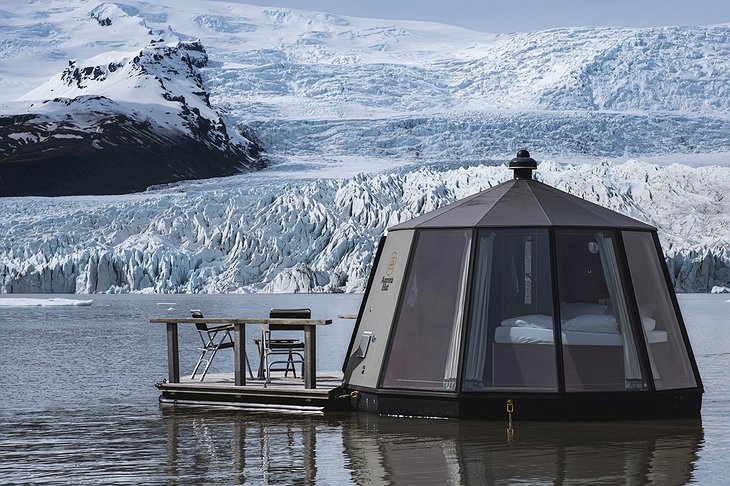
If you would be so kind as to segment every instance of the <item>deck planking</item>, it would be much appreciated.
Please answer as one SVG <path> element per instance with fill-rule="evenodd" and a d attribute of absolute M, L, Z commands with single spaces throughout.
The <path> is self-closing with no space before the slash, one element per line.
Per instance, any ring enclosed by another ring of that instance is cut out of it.
<path fill-rule="evenodd" d="M 160 402 L 164 405 L 181 406 L 221 406 L 248 409 L 277 411 L 284 410 L 317 411 L 334 410 L 343 404 L 340 388 L 343 376 L 342 372 L 321 372 L 317 374 L 317 389 L 305 389 L 303 378 L 285 377 L 283 371 L 272 373 L 271 383 L 265 384 L 263 379 L 249 379 L 244 386 L 236 386 L 233 373 L 209 373 L 204 381 L 192 380 L 188 377 L 184 378 L 178 383 L 169 383 L 163 382 L 156 385 L 161 392 Z"/>

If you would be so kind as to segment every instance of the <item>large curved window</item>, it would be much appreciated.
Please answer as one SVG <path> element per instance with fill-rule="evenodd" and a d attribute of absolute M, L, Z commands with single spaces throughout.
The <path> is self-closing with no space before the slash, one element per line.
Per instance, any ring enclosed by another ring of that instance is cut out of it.
<path fill-rule="evenodd" d="M 416 246 L 411 260 L 406 287 L 399 304 L 398 316 L 383 382 L 383 387 L 455 391 L 464 303 L 472 232 L 468 230 L 427 230 L 417 232 Z"/>
<path fill-rule="evenodd" d="M 492 390 L 557 391 L 557 378 L 554 340 L 553 309 L 548 231 L 543 229 L 506 229 L 502 230 L 479 230 L 475 253 L 462 388 L 466 393 Z"/>
<path fill-rule="evenodd" d="M 611 231 L 569 230 L 556 230 L 556 248 L 565 386 L 566 391 L 639 391 L 648 389 L 639 357 L 638 343 L 631 320 L 623 282 L 620 261 L 617 256 L 616 233 Z"/>
<path fill-rule="evenodd" d="M 623 235 L 632 281 L 641 318 L 643 331 L 648 345 L 649 357 L 656 389 L 696 388 L 696 383 L 684 341 L 662 269 L 656 245 L 651 233 L 624 231 Z"/>

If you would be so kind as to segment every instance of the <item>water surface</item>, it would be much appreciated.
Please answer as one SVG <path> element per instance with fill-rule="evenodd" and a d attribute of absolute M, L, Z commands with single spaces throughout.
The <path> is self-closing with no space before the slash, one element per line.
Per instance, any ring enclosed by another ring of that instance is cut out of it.
<path fill-rule="evenodd" d="M 537 484 L 716 484 L 726 477 L 724 462 L 730 451 L 730 378 L 726 375 L 730 361 L 730 295 L 679 295 L 680 302 L 706 390 L 701 420 L 591 423 L 515 423 L 514 439 L 508 440 L 505 423 L 384 417 L 361 413 L 330 414 L 323 416 L 253 414 L 228 411 L 160 410 L 154 383 L 166 376 L 165 326 L 148 324 L 150 316 L 186 315 L 191 308 L 200 308 L 207 315 L 265 315 L 271 307 L 311 307 L 314 318 L 330 318 L 342 313 L 356 313 L 362 295 L 143 295 L 95 296 L 91 307 L 4 307 L 0 331 L 0 484 L 137 484 Z M 318 328 L 318 369 L 340 369 L 354 321 L 336 320 L 332 326 Z M 189 371 L 196 359 L 196 333 L 184 328 L 180 331 L 182 372 Z M 230 371 L 230 355 L 217 357 L 211 371 Z"/>

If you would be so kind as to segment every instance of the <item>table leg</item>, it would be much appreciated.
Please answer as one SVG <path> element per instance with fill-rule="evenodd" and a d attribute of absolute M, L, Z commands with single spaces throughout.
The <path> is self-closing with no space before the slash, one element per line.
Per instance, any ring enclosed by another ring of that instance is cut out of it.
<path fill-rule="evenodd" d="M 257 373 L 257 378 L 261 379 L 265 379 L 264 372 L 264 355 L 265 335 L 262 330 L 261 339 L 257 344 L 257 348 L 259 357 L 259 365 Z"/>
<path fill-rule="evenodd" d="M 178 328 L 177 329 L 178 323 L 168 322 L 167 325 L 167 340 L 168 362 L 168 383 L 180 383 L 179 357 Z"/>
<path fill-rule="evenodd" d="M 310 389 L 316 388 L 316 326 L 312 325 L 304 326 L 305 341 L 304 364 L 303 369 L 305 388 Z"/>
<path fill-rule="evenodd" d="M 246 386 L 246 369 L 245 334 L 245 325 L 240 323 L 234 323 L 234 368 L 235 386 Z"/>

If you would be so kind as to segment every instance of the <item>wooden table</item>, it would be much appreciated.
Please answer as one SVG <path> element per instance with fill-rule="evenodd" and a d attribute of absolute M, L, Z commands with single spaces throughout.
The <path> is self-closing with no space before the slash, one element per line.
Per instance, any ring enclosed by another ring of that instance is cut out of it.
<path fill-rule="evenodd" d="M 245 345 L 245 328 L 246 324 L 268 325 L 273 324 L 287 326 L 295 326 L 304 327 L 304 362 L 303 369 L 305 388 L 310 389 L 316 388 L 316 326 L 332 324 L 332 320 L 276 318 L 261 317 L 239 318 L 203 318 L 181 317 L 150 318 L 150 323 L 163 323 L 167 325 L 168 375 L 168 383 L 180 383 L 178 331 L 178 324 L 188 324 L 233 325 L 234 331 L 234 374 L 236 386 L 245 386 L 246 382 L 245 367 L 246 358 Z"/>

